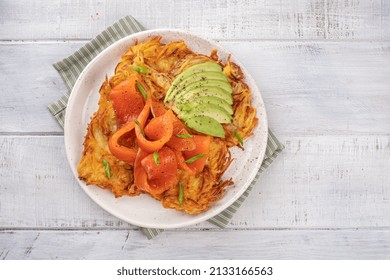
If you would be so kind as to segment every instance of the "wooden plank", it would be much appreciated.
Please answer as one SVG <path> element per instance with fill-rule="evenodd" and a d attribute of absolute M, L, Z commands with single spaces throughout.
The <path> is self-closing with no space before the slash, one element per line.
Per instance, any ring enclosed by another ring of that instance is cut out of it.
<path fill-rule="evenodd" d="M 278 134 L 287 133 L 301 135 L 314 133 L 327 134 L 372 133 L 382 133 L 390 129 L 390 116 L 385 104 L 390 103 L 390 69 L 390 49 L 388 43 L 351 43 L 329 42 L 324 43 L 314 42 L 277 42 L 270 41 L 258 43 L 251 42 L 247 44 L 235 42 L 226 45 L 229 51 L 237 55 L 253 76 L 264 98 L 269 119 L 269 125 Z"/>
<path fill-rule="evenodd" d="M 358 39 L 377 40 L 390 40 L 390 5 L 386 1 L 376 0 L 346 1 L 342 0 L 278 1 L 259 1 L 255 0 L 237 1 L 176 1 L 167 1 L 162 4 L 159 0 L 131 1 L 61 1 L 57 0 L 49 2 L 41 0 L 27 3 L 16 1 L 2 1 L 0 8 L 2 19 L 0 23 L 0 39 L 5 40 L 34 39 L 68 39 L 91 38 L 105 28 L 121 18 L 129 14 L 134 15 L 146 28 L 179 28 L 213 38 L 222 39 L 335 39 L 354 40 Z"/>
<path fill-rule="evenodd" d="M 390 136 L 379 135 L 377 136 L 286 136 L 281 139 L 286 145 L 285 151 L 262 176 L 248 199 L 235 216 L 229 228 L 234 229 L 281 228 L 344 228 L 369 227 L 390 227 L 390 200 L 390 174 L 387 169 L 390 164 Z M 67 164 L 62 137 L 3 137 L 0 142 L 0 228 L 134 228 L 107 213 L 90 200 L 78 186 Z M 216 228 L 208 223 L 202 223 L 194 228 Z"/>
<path fill-rule="evenodd" d="M 250 42 L 250 41 L 221 42 L 229 50 L 238 57 L 254 77 L 263 95 L 266 105 L 271 127 L 278 134 L 290 134 L 294 133 L 298 135 L 313 134 L 387 133 L 390 129 L 390 111 L 387 106 L 390 102 L 390 43 L 370 42 L 326 42 L 266 41 Z M 84 43 L 76 42 L 56 42 L 52 43 L 12 43 L 0 44 L 0 79 L 8 82 L 3 84 L 3 93 L 0 108 L 0 132 L 11 133 L 61 133 L 62 130 L 50 115 L 46 107 L 66 91 L 65 86 L 51 64 L 80 47 Z"/>
<path fill-rule="evenodd" d="M 59 43 L 57 44 L 28 44 L 14 45 L 12 44 L 0 45 L 0 79 L 8 82 L 4 83 L 2 98 L 0 105 L 0 132 L 22 132 L 26 131 L 33 132 L 62 132 L 62 129 L 48 111 L 47 106 L 61 97 L 67 90 L 65 85 L 55 69 L 51 65 L 74 51 L 78 47 L 71 44 L 65 43 Z"/>
<path fill-rule="evenodd" d="M 166 231 L 155 240 L 148 240 L 138 231 L 116 230 L 116 231 L 0 231 L 0 259 L 159 259 L 224 259 L 228 258 L 241 259 L 390 259 L 390 230 L 286 230 L 234 231 Z"/>

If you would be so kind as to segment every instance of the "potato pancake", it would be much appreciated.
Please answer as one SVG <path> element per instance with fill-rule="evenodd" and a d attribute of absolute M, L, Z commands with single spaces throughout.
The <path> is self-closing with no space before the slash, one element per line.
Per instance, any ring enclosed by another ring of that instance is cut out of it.
<path fill-rule="evenodd" d="M 236 145 L 242 148 L 242 140 L 252 135 L 254 128 L 257 124 L 256 109 L 251 106 L 251 91 L 245 83 L 241 69 L 229 59 L 224 65 L 220 60 L 215 50 L 209 56 L 195 53 L 182 41 L 164 44 L 161 37 L 154 37 L 148 41 L 131 46 L 123 55 L 115 70 L 115 74 L 104 81 L 100 89 L 99 108 L 91 118 L 84 141 L 84 150 L 78 168 L 79 178 L 88 184 L 95 185 L 112 192 L 116 197 L 148 194 L 161 202 L 164 207 L 171 208 L 190 214 L 197 214 L 208 210 L 214 202 L 222 197 L 227 187 L 234 184 L 231 179 L 221 179 L 233 159 L 228 149 Z M 232 122 L 222 124 L 225 137 L 205 136 L 186 125 L 163 101 L 174 80 L 188 68 L 207 62 L 212 62 L 220 65 L 232 89 Z"/>

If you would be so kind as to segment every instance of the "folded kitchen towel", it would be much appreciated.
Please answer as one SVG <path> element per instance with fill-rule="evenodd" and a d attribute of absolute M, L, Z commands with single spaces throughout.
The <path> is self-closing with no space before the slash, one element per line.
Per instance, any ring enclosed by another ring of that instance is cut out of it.
<path fill-rule="evenodd" d="M 87 64 L 102 51 L 110 45 L 120 39 L 134 33 L 145 30 L 133 17 L 127 16 L 112 25 L 98 35 L 92 40 L 68 57 L 58 62 L 53 65 L 67 85 L 68 92 L 57 101 L 47 107 L 51 113 L 62 127 L 64 126 L 65 111 L 70 93 L 78 77 Z M 235 213 L 248 196 L 258 178 L 261 172 L 267 168 L 279 154 L 285 148 L 276 138 L 270 130 L 269 134 L 265 157 L 261 167 L 255 177 L 255 178 L 243 195 L 224 211 L 208 221 L 222 228 L 227 226 Z M 150 240 L 163 231 L 160 229 L 141 228 L 142 231 Z"/>

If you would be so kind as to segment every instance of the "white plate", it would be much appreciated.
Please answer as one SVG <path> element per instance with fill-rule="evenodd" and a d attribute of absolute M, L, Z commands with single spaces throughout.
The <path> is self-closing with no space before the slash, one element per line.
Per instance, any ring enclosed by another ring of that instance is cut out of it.
<path fill-rule="evenodd" d="M 244 74 L 246 82 L 251 89 L 253 106 L 257 109 L 257 116 L 259 120 L 259 124 L 256 128 L 253 136 L 245 141 L 245 152 L 237 148 L 232 149 L 233 162 L 222 178 L 233 178 L 236 186 L 228 188 L 223 198 L 213 204 L 211 209 L 201 214 L 193 216 L 171 209 L 164 209 L 160 203 L 147 195 L 142 195 L 135 197 L 124 197 L 116 199 L 110 191 L 94 186 L 87 186 L 84 182 L 77 179 L 83 190 L 99 205 L 108 212 L 122 220 L 141 227 L 160 228 L 177 228 L 192 225 L 206 220 L 221 212 L 239 198 L 251 183 L 260 167 L 264 157 L 268 134 L 268 128 L 265 107 L 260 93 L 253 79 L 245 67 L 232 56 L 232 61 L 240 66 Z M 98 109 L 99 89 L 106 76 L 113 76 L 115 67 L 119 62 L 122 54 L 137 41 L 142 43 L 154 36 L 162 36 L 162 42 L 166 43 L 179 40 L 183 40 L 194 52 L 209 55 L 213 49 L 217 49 L 219 58 L 225 63 L 229 52 L 214 42 L 186 32 L 176 30 L 156 29 L 133 34 L 118 41 L 106 49 L 90 62 L 80 75 L 72 91 L 67 107 L 65 119 L 65 144 L 68 160 L 75 177 L 78 178 L 77 168 L 83 149 L 83 143 L 90 117 Z"/>

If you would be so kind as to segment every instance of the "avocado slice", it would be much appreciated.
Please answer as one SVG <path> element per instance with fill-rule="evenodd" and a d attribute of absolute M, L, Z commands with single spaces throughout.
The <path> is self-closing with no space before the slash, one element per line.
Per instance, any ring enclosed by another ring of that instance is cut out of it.
<path fill-rule="evenodd" d="M 229 115 L 233 115 L 233 110 L 230 104 L 229 104 L 223 99 L 213 96 L 200 96 L 200 97 L 187 100 L 183 103 L 177 102 L 174 106 L 174 110 L 176 113 L 176 110 L 181 111 L 189 111 L 193 108 L 200 105 L 210 104 L 211 105 L 215 105 L 220 107 L 226 111 Z"/>
<path fill-rule="evenodd" d="M 222 72 L 222 68 L 219 64 L 212 62 L 206 62 L 204 63 L 195 65 L 188 68 L 186 70 L 176 77 L 166 95 L 166 101 L 172 100 L 171 99 L 171 93 L 173 90 L 179 83 L 192 75 L 196 73 L 203 72 Z"/>
<path fill-rule="evenodd" d="M 186 89 L 180 92 L 175 95 L 174 100 L 175 102 L 179 102 L 183 97 L 187 97 L 192 94 L 195 93 L 206 91 L 211 92 L 216 92 L 216 96 L 217 94 L 219 98 L 225 99 L 224 96 L 228 99 L 231 99 L 232 95 L 232 93 L 224 90 L 223 89 L 219 87 L 205 86 L 201 86 L 199 87 L 194 87 L 190 89 Z M 214 95 L 209 95 L 212 96 Z"/>
<path fill-rule="evenodd" d="M 219 87 L 227 92 L 232 93 L 232 87 L 229 82 L 222 81 L 222 80 L 221 80 L 208 79 L 199 81 L 189 84 L 186 88 L 187 92 L 195 88 L 204 87 L 208 86 Z"/>
<path fill-rule="evenodd" d="M 175 79 L 175 80 L 169 89 L 165 97 L 164 102 L 167 102 L 173 99 L 174 99 L 176 94 L 183 91 L 187 91 L 186 87 L 190 84 L 196 82 L 204 80 L 208 80 L 210 79 L 223 81 L 227 83 L 228 83 L 228 80 L 226 75 L 221 72 L 210 71 L 206 71 L 204 72 L 198 72 L 193 74 L 189 76 L 184 79 L 179 79 L 179 82 L 175 83 L 177 79 Z"/>
<path fill-rule="evenodd" d="M 231 123 L 232 119 L 232 118 L 228 112 L 220 107 L 221 106 L 210 104 L 204 104 L 197 106 L 193 107 L 190 111 L 180 111 L 178 115 L 180 119 L 184 120 L 185 121 L 190 118 L 194 116 L 208 116 L 214 119 L 220 123 Z"/>
<path fill-rule="evenodd" d="M 217 137 L 224 138 L 225 134 L 224 130 L 222 126 L 219 122 L 212 118 L 208 116 L 193 116 L 189 118 L 188 118 L 185 122 L 187 126 L 199 132 L 209 135 Z"/>
<path fill-rule="evenodd" d="M 213 96 L 222 99 L 227 103 L 230 105 L 233 104 L 233 99 L 231 94 L 225 91 L 218 87 L 202 87 L 198 88 L 195 88 L 189 91 L 184 91 L 173 101 L 176 103 L 185 103 L 189 101 L 187 100 L 193 99 L 197 99 L 201 97 L 208 96 Z"/>

